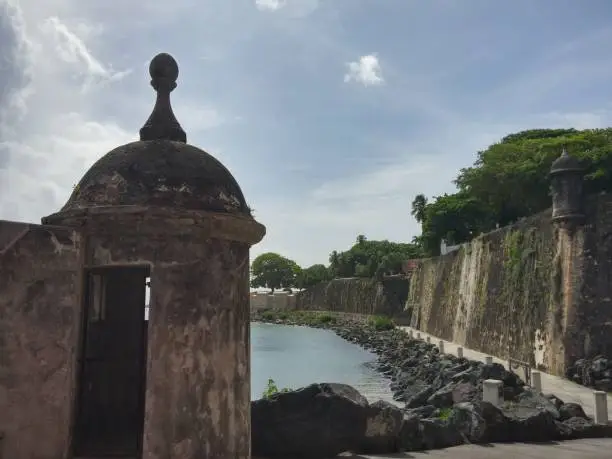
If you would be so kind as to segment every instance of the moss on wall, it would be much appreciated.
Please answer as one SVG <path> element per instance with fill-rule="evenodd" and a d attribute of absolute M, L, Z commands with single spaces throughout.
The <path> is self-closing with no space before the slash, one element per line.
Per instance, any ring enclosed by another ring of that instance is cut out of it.
<path fill-rule="evenodd" d="M 378 281 L 374 279 L 358 278 L 337 279 L 316 285 L 296 295 L 296 308 L 300 310 L 325 310 L 337 312 L 359 314 L 378 314 L 399 317 L 403 312 L 408 293 L 409 281 L 403 277 L 391 277 Z"/>
<path fill-rule="evenodd" d="M 452 340 L 471 348 L 502 357 L 511 357 L 535 363 L 536 330 L 544 331 L 550 300 L 550 274 L 553 268 L 554 239 L 549 212 L 544 212 L 516 224 L 481 236 L 452 253 L 423 261 L 412 276 L 407 307 L 412 313 L 411 325 L 447 340 Z"/>

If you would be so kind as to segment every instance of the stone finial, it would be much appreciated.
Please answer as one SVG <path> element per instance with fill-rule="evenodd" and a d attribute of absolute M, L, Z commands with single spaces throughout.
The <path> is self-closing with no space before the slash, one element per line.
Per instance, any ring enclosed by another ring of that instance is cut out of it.
<path fill-rule="evenodd" d="M 149 71 L 151 78 L 151 85 L 157 93 L 156 103 L 151 114 L 145 124 L 140 130 L 140 141 L 159 140 L 168 140 L 186 143 L 186 134 L 174 114 L 171 105 L 170 98 L 170 94 L 177 86 L 176 81 L 179 75 L 179 71 L 177 63 L 173 57 L 166 53 L 160 53 L 152 59 L 149 67 Z"/>

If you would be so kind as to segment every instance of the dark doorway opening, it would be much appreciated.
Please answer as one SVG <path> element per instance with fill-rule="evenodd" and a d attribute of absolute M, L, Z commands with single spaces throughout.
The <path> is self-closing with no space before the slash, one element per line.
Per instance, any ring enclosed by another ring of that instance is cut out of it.
<path fill-rule="evenodd" d="M 140 458 L 142 451 L 144 416 L 147 330 L 144 313 L 146 305 L 147 289 L 146 282 L 151 273 L 148 266 L 92 268 L 86 272 L 83 337 L 81 350 L 73 445 L 74 456 L 85 458 Z"/>

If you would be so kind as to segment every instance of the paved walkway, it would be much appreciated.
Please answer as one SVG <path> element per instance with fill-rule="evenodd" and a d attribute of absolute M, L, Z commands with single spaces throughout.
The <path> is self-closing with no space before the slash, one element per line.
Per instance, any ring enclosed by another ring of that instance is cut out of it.
<path fill-rule="evenodd" d="M 446 449 L 404 453 L 385 456 L 353 455 L 347 455 L 346 458 L 359 459 L 390 459 L 394 458 L 435 459 L 568 459 L 611 459 L 612 439 L 584 439 L 556 443 L 542 444 L 528 444 L 522 443 L 483 445 L 464 445 Z"/>
<path fill-rule="evenodd" d="M 565 402 L 569 402 L 578 403 L 582 405 L 587 415 L 594 416 L 594 401 L 593 390 L 577 384 L 563 378 L 541 372 L 542 391 L 545 393 L 552 393 Z M 463 347 L 463 353 L 464 357 L 471 360 L 479 360 L 484 361 L 487 354 Z M 399 327 L 407 332 L 413 330 L 416 338 L 416 333 L 420 333 L 423 340 L 430 336 L 432 343 L 437 345 L 441 339 L 421 331 L 407 327 Z M 444 352 L 450 354 L 457 355 L 457 348 L 462 346 L 455 343 L 444 341 Z M 608 395 L 608 417 L 612 422 L 612 395 Z M 508 360 L 503 360 L 493 356 L 493 361 L 501 364 L 507 368 L 508 364 Z M 612 453 L 609 453 L 609 457 L 612 457 Z M 518 372 L 522 378 L 520 370 Z"/>

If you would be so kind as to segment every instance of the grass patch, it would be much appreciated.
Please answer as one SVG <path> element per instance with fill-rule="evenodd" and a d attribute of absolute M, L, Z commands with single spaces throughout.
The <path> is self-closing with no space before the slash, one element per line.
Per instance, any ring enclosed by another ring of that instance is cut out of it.
<path fill-rule="evenodd" d="M 368 325 L 372 326 L 375 330 L 379 331 L 390 330 L 395 328 L 395 323 L 391 318 L 384 316 L 373 316 L 368 319 Z"/>
<path fill-rule="evenodd" d="M 268 310 L 257 313 L 263 320 L 272 322 L 279 321 L 291 322 L 302 325 L 311 326 L 316 326 L 333 325 L 338 322 L 338 318 L 333 313 L 317 311 L 297 311 L 275 310 Z"/>
<path fill-rule="evenodd" d="M 331 314 L 327 313 L 321 313 L 315 316 L 314 319 L 315 321 L 321 324 L 334 324 L 337 322 L 337 318 Z"/>
<path fill-rule="evenodd" d="M 451 408 L 442 408 L 441 410 L 440 408 L 438 415 L 437 414 L 438 419 L 443 420 L 448 420 L 449 416 L 450 417 L 452 410 Z"/>
<path fill-rule="evenodd" d="M 269 377 L 266 388 L 262 394 L 262 398 L 267 399 L 271 398 L 274 395 L 278 393 L 284 393 L 289 392 L 292 390 L 288 388 L 285 388 L 279 389 L 274 380 L 270 378 Z"/>

